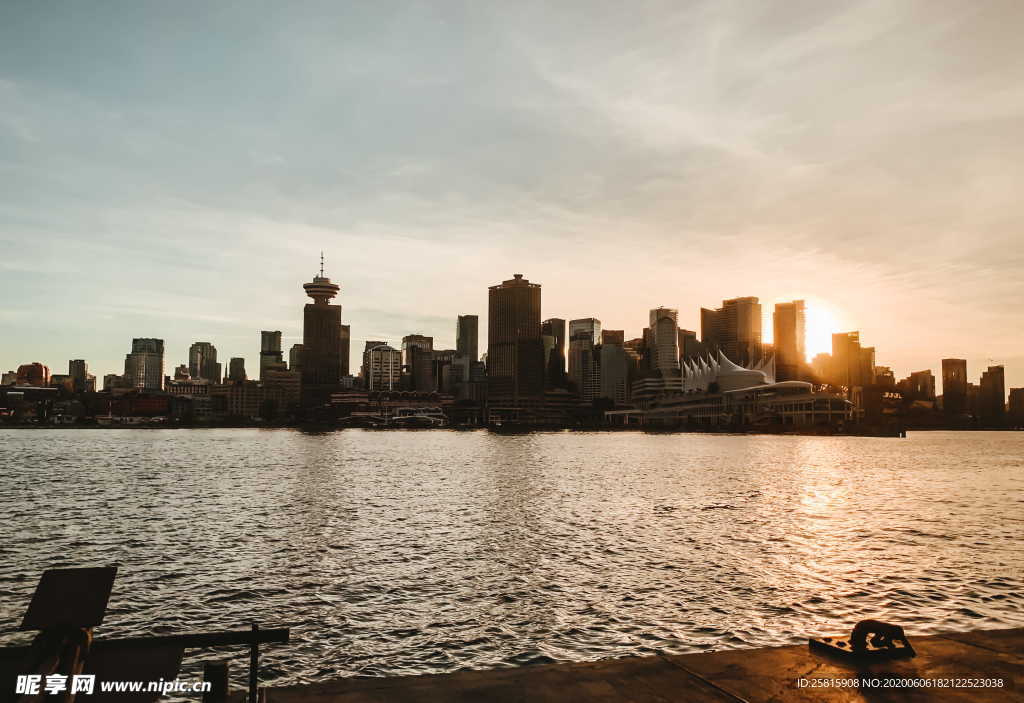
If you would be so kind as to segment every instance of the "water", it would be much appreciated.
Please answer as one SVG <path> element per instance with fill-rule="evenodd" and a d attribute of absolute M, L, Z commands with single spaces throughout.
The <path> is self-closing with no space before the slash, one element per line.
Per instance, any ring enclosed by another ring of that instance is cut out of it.
<path fill-rule="evenodd" d="M 265 648 L 263 680 L 286 684 L 351 675 L 396 675 L 658 653 L 676 653 L 803 642 L 807 635 L 837 632 L 868 616 L 903 623 L 911 633 L 1024 626 L 1024 433 L 912 433 L 908 439 L 559 432 L 510 436 L 456 431 L 303 433 L 297 430 L 0 430 L 0 638 L 5 644 L 26 641 L 15 629 L 43 568 L 119 563 L 120 571 L 101 636 L 246 628 L 250 622 L 292 627 L 292 644 Z M 221 654 L 189 650 L 185 674 Z M 236 675 L 245 675 L 245 652 L 234 648 Z"/>

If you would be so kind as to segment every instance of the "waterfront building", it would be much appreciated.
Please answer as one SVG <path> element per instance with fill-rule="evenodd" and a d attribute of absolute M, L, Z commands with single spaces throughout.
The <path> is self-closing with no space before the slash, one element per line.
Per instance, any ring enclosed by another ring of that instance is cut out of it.
<path fill-rule="evenodd" d="M 598 368 L 599 382 L 598 397 L 608 399 L 620 406 L 628 403 L 630 386 L 629 369 L 630 364 L 624 346 L 623 333 L 619 332 L 617 336 L 610 337 L 607 341 L 603 341 L 598 350 Z"/>
<path fill-rule="evenodd" d="M 455 362 L 457 357 L 457 349 L 449 349 L 445 350 L 433 350 L 431 356 L 431 363 L 432 385 L 434 390 L 447 395 L 455 395 L 456 381 L 462 378 L 461 372 L 456 370 Z"/>
<path fill-rule="evenodd" d="M 211 386 L 211 382 L 205 379 L 195 379 L 188 377 L 184 378 L 166 379 L 164 391 L 172 395 L 185 396 L 205 396 L 209 394 L 209 390 Z"/>
<path fill-rule="evenodd" d="M 340 328 L 339 350 L 340 364 L 339 372 L 341 377 L 349 376 L 350 370 L 350 355 L 351 329 L 350 325 L 342 324 Z"/>
<path fill-rule="evenodd" d="M 264 377 L 267 370 L 272 370 L 278 371 L 288 369 L 283 359 L 282 342 L 282 335 L 281 331 L 260 331 L 259 377 L 261 381 Z"/>
<path fill-rule="evenodd" d="M 802 375 L 802 369 L 806 363 L 805 336 L 805 300 L 795 300 L 791 302 L 776 303 L 773 320 L 773 343 L 779 380 L 799 380 Z"/>
<path fill-rule="evenodd" d="M 187 380 L 191 378 L 188 365 L 184 364 L 181 364 L 175 367 L 173 378 L 175 380 Z"/>
<path fill-rule="evenodd" d="M 815 392 L 812 383 L 801 381 L 776 381 L 774 358 L 763 359 L 756 364 L 746 367 L 733 363 L 720 350 L 716 356 L 687 360 L 683 365 L 681 379 L 647 377 L 640 379 L 634 384 L 632 401 L 637 408 L 605 412 L 605 416 L 611 423 L 674 426 L 732 426 L 837 424 L 853 420 L 856 415 L 854 405 L 839 394 Z M 672 383 L 672 388 L 659 388 L 663 383 Z"/>
<path fill-rule="evenodd" d="M 103 377 L 102 391 L 112 391 L 116 389 L 124 388 L 128 387 L 125 379 L 123 375 L 113 374 L 105 374 Z"/>
<path fill-rule="evenodd" d="M 16 384 L 37 387 L 47 387 L 50 383 L 50 371 L 49 367 L 39 362 L 33 362 L 28 364 L 23 364 L 19 366 L 16 372 Z"/>
<path fill-rule="evenodd" d="M 340 287 L 324 275 L 322 255 L 320 273 L 310 282 L 303 284 L 304 291 L 314 302 L 304 305 L 302 361 L 301 368 L 302 383 L 312 387 L 336 386 L 340 375 L 341 306 L 329 303 L 338 294 Z"/>
<path fill-rule="evenodd" d="M 189 362 L 188 366 L 189 374 L 192 379 L 204 379 L 213 383 L 220 383 L 222 374 L 221 364 L 217 362 L 217 350 L 211 342 L 194 342 L 189 349 Z"/>
<path fill-rule="evenodd" d="M 883 388 L 892 389 L 896 388 L 896 382 L 893 370 L 887 366 L 876 366 L 874 370 L 875 384 Z"/>
<path fill-rule="evenodd" d="M 387 342 L 382 340 L 369 340 L 364 343 L 364 348 L 359 375 L 362 380 L 363 389 L 367 387 L 367 382 L 369 378 L 369 351 L 376 347 L 388 346 Z"/>
<path fill-rule="evenodd" d="M 1008 418 L 1012 426 L 1019 428 L 1024 428 L 1024 388 L 1011 388 L 1009 391 Z"/>
<path fill-rule="evenodd" d="M 593 352 L 596 345 L 600 344 L 601 334 L 601 321 L 595 318 L 585 318 L 569 321 L 569 337 L 568 378 L 576 392 L 586 400 L 590 400 L 593 396 L 588 397 L 584 390 L 585 384 L 589 383 L 592 387 L 596 382 L 596 371 L 594 364 Z"/>
<path fill-rule="evenodd" d="M 948 416 L 960 416 L 967 412 L 967 363 L 965 359 L 945 358 L 942 362 L 943 412 Z"/>
<path fill-rule="evenodd" d="M 435 390 L 432 362 L 433 358 L 433 337 L 417 334 L 403 336 L 402 347 L 405 369 L 409 375 L 410 381 L 409 389 L 419 392 L 431 392 Z"/>
<path fill-rule="evenodd" d="M 142 390 L 162 390 L 164 379 L 164 340 L 155 338 L 134 338 L 132 342 L 132 351 L 126 355 L 124 370 L 124 381 L 127 386 Z"/>
<path fill-rule="evenodd" d="M 399 389 L 402 369 L 402 352 L 382 342 L 378 343 L 367 342 L 368 347 L 364 353 L 364 382 L 368 391 L 380 391 L 384 390 L 393 391 Z M 370 347 L 370 343 L 375 345 Z"/>
<path fill-rule="evenodd" d="M 978 416 L 981 421 L 986 424 L 997 426 L 1003 423 L 1005 419 L 1005 390 L 1004 367 L 1000 365 L 990 366 L 982 374 L 978 389 Z"/>
<path fill-rule="evenodd" d="M 7 372 L 4 372 L 0 378 L 0 386 L 4 386 L 15 385 L 17 382 L 18 375 L 17 371 L 12 370 Z"/>
<path fill-rule="evenodd" d="M 489 288 L 488 350 L 487 357 L 489 420 L 521 420 L 533 408 L 544 403 L 544 348 L 541 330 L 541 286 L 526 279 L 519 273 L 512 278 Z"/>
<path fill-rule="evenodd" d="M 77 392 L 95 392 L 96 388 L 96 377 L 88 372 L 88 364 L 85 360 L 79 359 L 69 360 L 69 375 L 72 380 L 73 389 Z"/>

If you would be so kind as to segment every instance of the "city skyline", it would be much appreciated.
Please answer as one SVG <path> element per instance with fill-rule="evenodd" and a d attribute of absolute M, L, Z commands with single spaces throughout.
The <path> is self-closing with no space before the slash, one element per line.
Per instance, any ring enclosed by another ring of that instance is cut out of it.
<path fill-rule="evenodd" d="M 817 355 L 831 356 L 836 344 L 835 338 L 844 338 L 848 333 L 857 339 L 859 330 L 833 331 L 833 327 L 824 325 L 833 325 L 838 318 L 832 310 L 819 310 L 816 315 L 814 308 L 806 305 L 806 300 L 779 301 L 770 305 L 761 303 L 756 296 L 728 298 L 722 301 L 723 307 L 716 311 L 701 307 L 698 311 L 699 324 L 694 326 L 696 330 L 695 338 L 705 342 L 704 334 L 711 334 L 712 344 L 716 344 L 716 332 L 705 329 L 709 323 L 707 315 L 713 315 L 711 325 L 715 326 L 715 319 L 736 304 L 745 304 L 749 307 L 760 307 L 762 311 L 760 329 L 761 341 L 767 345 L 774 344 L 774 330 L 776 326 L 776 314 L 780 309 L 788 316 L 793 304 L 804 303 L 803 310 L 807 317 L 807 326 L 804 330 L 805 366 L 811 369 Z M 302 332 L 294 337 L 284 336 L 280 330 L 272 331 L 263 329 L 258 332 L 259 340 L 254 360 L 258 370 L 257 377 L 262 376 L 262 366 L 266 361 L 267 350 L 272 350 L 280 361 L 282 346 L 291 339 L 297 339 L 295 346 L 301 349 L 304 336 Z M 344 288 L 343 283 L 331 280 L 324 269 L 324 256 L 322 251 L 320 257 L 320 269 L 310 277 L 314 282 L 302 284 L 305 294 L 320 300 L 320 304 L 333 299 Z M 884 347 L 880 359 L 875 357 L 875 345 L 870 350 L 873 361 L 872 366 L 882 367 L 891 369 L 897 378 L 930 371 L 934 377 L 935 390 L 940 396 L 943 391 L 943 362 L 916 370 L 904 372 L 886 361 Z M 196 364 L 196 348 L 212 350 L 216 370 L 213 375 L 219 383 L 222 364 L 216 363 L 217 357 L 226 358 L 225 354 L 217 348 L 217 342 L 208 340 L 196 340 L 189 343 L 182 366 L 192 372 Z M 448 348 L 454 350 L 457 345 L 456 334 L 452 334 L 452 344 L 436 343 L 435 338 L 444 339 L 444 335 L 419 332 L 413 332 L 400 335 L 400 342 L 394 343 L 388 339 L 382 338 L 373 342 L 375 344 L 386 344 L 404 350 L 410 339 L 417 338 L 429 340 L 428 345 L 436 349 Z M 359 375 L 359 369 L 363 359 L 362 345 L 357 349 L 351 342 L 371 343 L 369 339 L 349 338 L 351 325 L 342 323 L 340 327 L 343 332 L 343 349 L 349 349 L 349 362 L 343 366 L 352 368 L 352 375 Z M 173 347 L 165 343 L 163 338 L 154 339 L 133 337 L 133 352 L 136 342 L 159 342 L 162 349 L 171 349 L 163 355 L 166 371 L 169 378 L 179 361 L 173 355 Z M 656 314 L 663 311 L 670 315 L 675 329 L 684 330 L 688 328 L 677 320 L 686 319 L 677 309 L 659 306 L 648 311 L 649 316 L 645 324 L 649 327 L 655 323 Z M 563 317 L 563 322 L 572 322 L 578 325 L 585 323 L 596 325 L 596 331 L 590 330 L 595 343 L 600 343 L 601 327 L 607 327 L 599 317 L 577 318 Z M 968 381 L 975 377 L 980 379 L 985 367 L 996 365 L 1006 367 L 1004 363 L 988 359 L 987 363 L 972 367 L 971 360 L 967 359 Z M 455 319 L 447 321 L 454 324 L 457 331 L 465 318 L 483 319 L 484 329 L 487 330 L 488 318 L 486 314 L 467 313 L 457 315 Z M 125 371 L 124 361 L 111 371 L 92 366 L 90 361 L 86 360 L 95 376 L 100 379 L 108 373 L 117 375 Z M 12 371 L 24 363 L 41 363 L 50 368 L 53 374 L 61 366 L 37 359 L 17 363 L 10 367 Z M 675 369 L 679 367 L 678 361 L 682 351 L 678 344 L 678 340 L 673 337 L 670 355 L 676 358 Z M 343 320 L 344 295 L 334 302 L 339 304 L 330 306 L 336 316 L 341 315 Z M 828 345 L 811 343 L 812 327 L 816 327 L 816 334 L 828 340 Z M 1012 380 L 1014 376 L 1012 372 L 1006 373 L 1007 389 L 1013 386 Z M 232 355 L 232 361 L 240 360 L 249 364 L 249 357 Z M 546 318 L 553 313 L 541 307 L 539 313 L 541 317 Z M 627 339 L 633 336 L 633 330 L 626 328 L 624 332 Z M 571 354 L 565 359 L 568 369 L 572 369 Z M 482 351 L 478 349 L 477 359 L 488 351 L 485 346 Z M 741 323 L 741 327 L 753 324 L 757 329 L 757 322 L 748 322 Z M 635 333 L 638 337 L 645 329 L 641 326 Z M 295 368 L 294 363 L 286 364 L 283 368 Z M 357 355 L 356 364 L 351 363 L 352 355 Z M 340 336 L 332 332 L 329 337 L 333 339 Z M 307 316 L 312 305 L 305 306 Z M 771 354 L 778 355 L 778 349 L 773 349 Z M 522 274 L 515 274 L 515 278 L 521 278 Z M 342 367 L 340 363 L 330 365 Z M 303 326 L 300 318 L 300 331 Z M 73 359 L 69 359 L 68 363 L 73 363 Z M 224 376 L 228 375 L 225 367 Z"/>
<path fill-rule="evenodd" d="M 678 308 L 682 327 L 699 330 L 698 310 L 738 296 L 757 295 L 764 309 L 795 298 L 830 307 L 840 319 L 833 331 L 858 331 L 900 375 L 937 366 L 942 357 L 966 358 L 972 371 L 1002 362 L 1010 386 L 1024 386 L 1019 300 L 1024 298 L 1016 174 L 1023 156 L 1021 70 L 1012 3 L 883 3 L 784 3 L 770 9 L 707 3 L 652 4 L 640 11 L 573 5 L 395 7 L 207 8 L 173 15 L 137 6 L 70 7 L 57 14 L 26 4 L 0 7 L 0 217 L 3 368 L 35 360 L 61 368 L 68 358 L 86 358 L 97 371 L 117 371 L 126 346 L 135 336 L 160 336 L 177 361 L 195 340 L 213 341 L 222 360 L 243 356 L 255 374 L 255 333 L 281 329 L 286 347 L 301 340 L 292 285 L 311 276 L 310 253 L 326 248 L 332 274 L 342 282 L 353 355 L 363 340 L 423 333 L 450 348 L 457 314 L 487 315 L 478 291 L 516 270 L 545 285 L 544 317 L 599 318 L 607 328 L 637 331 L 649 308 Z"/>

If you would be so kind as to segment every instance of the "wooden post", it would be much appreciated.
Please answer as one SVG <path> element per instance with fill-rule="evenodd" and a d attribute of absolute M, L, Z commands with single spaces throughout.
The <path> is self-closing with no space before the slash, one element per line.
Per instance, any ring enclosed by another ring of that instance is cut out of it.
<path fill-rule="evenodd" d="M 249 703 L 259 703 L 258 698 L 258 669 L 259 647 L 258 636 L 259 628 L 258 624 L 253 623 L 251 627 L 253 638 L 250 649 L 249 695 Z"/>
<path fill-rule="evenodd" d="M 209 691 L 204 692 L 203 697 L 203 703 L 222 703 L 227 700 L 229 693 L 229 670 L 227 661 L 220 662 L 208 662 L 204 663 L 204 667 L 203 680 L 211 684 Z"/>

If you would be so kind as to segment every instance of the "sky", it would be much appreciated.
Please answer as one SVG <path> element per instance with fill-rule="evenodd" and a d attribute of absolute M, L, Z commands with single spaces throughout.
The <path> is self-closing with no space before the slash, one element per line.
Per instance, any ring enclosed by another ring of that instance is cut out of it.
<path fill-rule="evenodd" d="M 1006 364 L 1007 386 L 1024 386 L 1024 51 L 1019 50 L 1024 3 L 997 0 L 708 2 L 224 2 L 1 3 L 0 20 L 0 364 L 3 371 L 37 360 L 64 374 L 68 359 L 85 358 L 96 375 L 121 371 L 133 337 L 165 338 L 167 372 L 185 361 L 192 341 L 212 341 L 222 359 L 245 356 L 250 372 L 258 366 L 259 330 L 282 330 L 285 348 L 301 340 L 303 284 L 317 272 L 321 248 L 352 332 L 353 366 L 365 339 L 399 342 L 405 333 L 433 334 L 436 348 L 453 347 L 457 314 L 479 314 L 485 352 L 487 288 L 519 272 L 543 286 L 543 317 L 598 317 L 605 327 L 638 337 L 652 307 L 678 307 L 681 326 L 699 330 L 699 309 L 739 295 L 760 297 L 769 339 L 772 303 L 802 297 L 816 313 L 809 351 L 827 351 L 827 332 L 854 330 L 899 377 L 930 367 L 938 377 L 941 357 L 966 357 L 972 382 L 989 363 Z"/>

